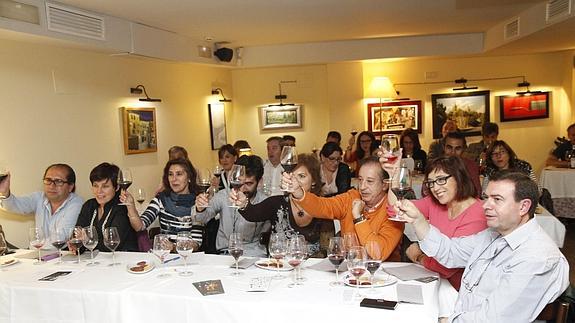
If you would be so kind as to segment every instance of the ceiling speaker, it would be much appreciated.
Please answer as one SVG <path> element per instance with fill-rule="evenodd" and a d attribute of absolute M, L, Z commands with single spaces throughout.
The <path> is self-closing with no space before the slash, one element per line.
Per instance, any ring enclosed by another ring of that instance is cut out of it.
<path fill-rule="evenodd" d="M 225 62 L 229 62 L 232 60 L 233 56 L 233 50 L 229 48 L 223 47 L 224 48 L 220 48 L 215 51 L 214 54 L 219 60 Z"/>

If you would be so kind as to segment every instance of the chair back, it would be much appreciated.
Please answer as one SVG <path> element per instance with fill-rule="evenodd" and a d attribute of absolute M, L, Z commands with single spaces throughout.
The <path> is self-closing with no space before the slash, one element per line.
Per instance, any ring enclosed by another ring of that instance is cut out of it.
<path fill-rule="evenodd" d="M 559 299 L 555 301 L 546 305 L 536 319 L 538 320 L 551 321 L 558 323 L 567 323 L 568 313 L 570 305 L 568 302 Z"/>
<path fill-rule="evenodd" d="M 148 235 L 148 230 L 138 231 L 137 234 L 138 248 L 140 252 L 147 252 L 152 249 L 152 244 Z"/>

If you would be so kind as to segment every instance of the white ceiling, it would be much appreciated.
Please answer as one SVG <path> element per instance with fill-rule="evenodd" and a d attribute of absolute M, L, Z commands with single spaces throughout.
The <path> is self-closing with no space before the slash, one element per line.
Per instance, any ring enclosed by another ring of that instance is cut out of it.
<path fill-rule="evenodd" d="M 80 8 L 126 19 L 177 33 L 199 41 L 211 36 L 215 42 L 230 42 L 229 47 L 252 46 L 318 42 L 403 36 L 484 32 L 495 25 L 510 18 L 537 3 L 546 2 L 539 0 L 360 0 L 96 0 L 59 0 L 59 2 Z"/>

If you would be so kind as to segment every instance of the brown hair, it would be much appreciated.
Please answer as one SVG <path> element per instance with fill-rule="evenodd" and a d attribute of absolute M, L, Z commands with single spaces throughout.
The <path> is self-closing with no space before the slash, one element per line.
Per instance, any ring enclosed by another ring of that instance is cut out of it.
<path fill-rule="evenodd" d="M 163 181 L 164 188 L 165 192 L 170 193 L 172 192 L 168 177 L 169 177 L 169 170 L 171 166 L 176 165 L 180 165 L 184 170 L 187 173 L 189 182 L 188 186 L 190 193 L 195 193 L 199 191 L 199 188 L 196 182 L 197 172 L 189 159 L 180 158 L 180 159 L 169 160 L 164 168 L 162 181 Z"/>
<path fill-rule="evenodd" d="M 455 201 L 461 201 L 470 197 L 476 197 L 478 193 L 476 188 L 472 180 L 462 159 L 456 156 L 442 156 L 432 160 L 428 163 L 426 168 L 424 182 L 428 180 L 429 173 L 435 170 L 441 170 L 447 174 L 452 176 L 456 182 L 457 188 L 457 192 L 455 196 Z M 433 200 L 436 204 L 440 204 L 433 194 L 430 194 Z"/>
<path fill-rule="evenodd" d="M 312 186 L 310 192 L 319 195 L 321 191 L 322 183 L 320 171 L 320 164 L 317 158 L 312 154 L 298 154 L 298 163 L 296 169 L 302 166 L 306 167 L 306 168 L 311 175 L 312 179 Z"/>

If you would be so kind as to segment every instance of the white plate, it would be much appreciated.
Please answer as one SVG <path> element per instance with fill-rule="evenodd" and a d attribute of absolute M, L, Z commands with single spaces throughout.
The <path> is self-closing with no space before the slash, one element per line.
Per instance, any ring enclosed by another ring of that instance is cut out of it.
<path fill-rule="evenodd" d="M 395 284 L 399 280 L 395 277 L 387 274 L 382 274 L 376 273 L 374 280 L 374 288 L 387 286 Z M 355 277 L 351 273 L 347 272 L 343 275 L 342 280 L 345 285 L 356 288 Z M 371 286 L 369 278 L 369 274 L 360 277 L 360 283 L 359 288 L 371 288 Z"/>
<path fill-rule="evenodd" d="M 129 263 L 126 268 L 129 273 L 138 274 L 143 274 L 148 272 L 154 269 L 155 266 L 153 262 L 143 260 L 139 262 Z M 139 263 L 145 263 L 144 267 Z M 140 271 L 139 268 L 143 268 Z"/>
<path fill-rule="evenodd" d="M 15 264 L 19 262 L 19 260 L 15 258 L 11 258 L 11 259 L 2 260 L 0 263 L 0 267 L 7 267 Z"/>
<path fill-rule="evenodd" d="M 292 268 L 286 261 L 281 260 L 280 263 L 282 265 L 278 270 L 276 266 L 275 267 L 276 261 L 275 259 L 266 259 L 264 260 L 256 261 L 255 266 L 262 269 L 274 271 L 289 271 L 293 270 L 293 266 Z M 272 266 L 267 265 L 272 263 Z"/>

